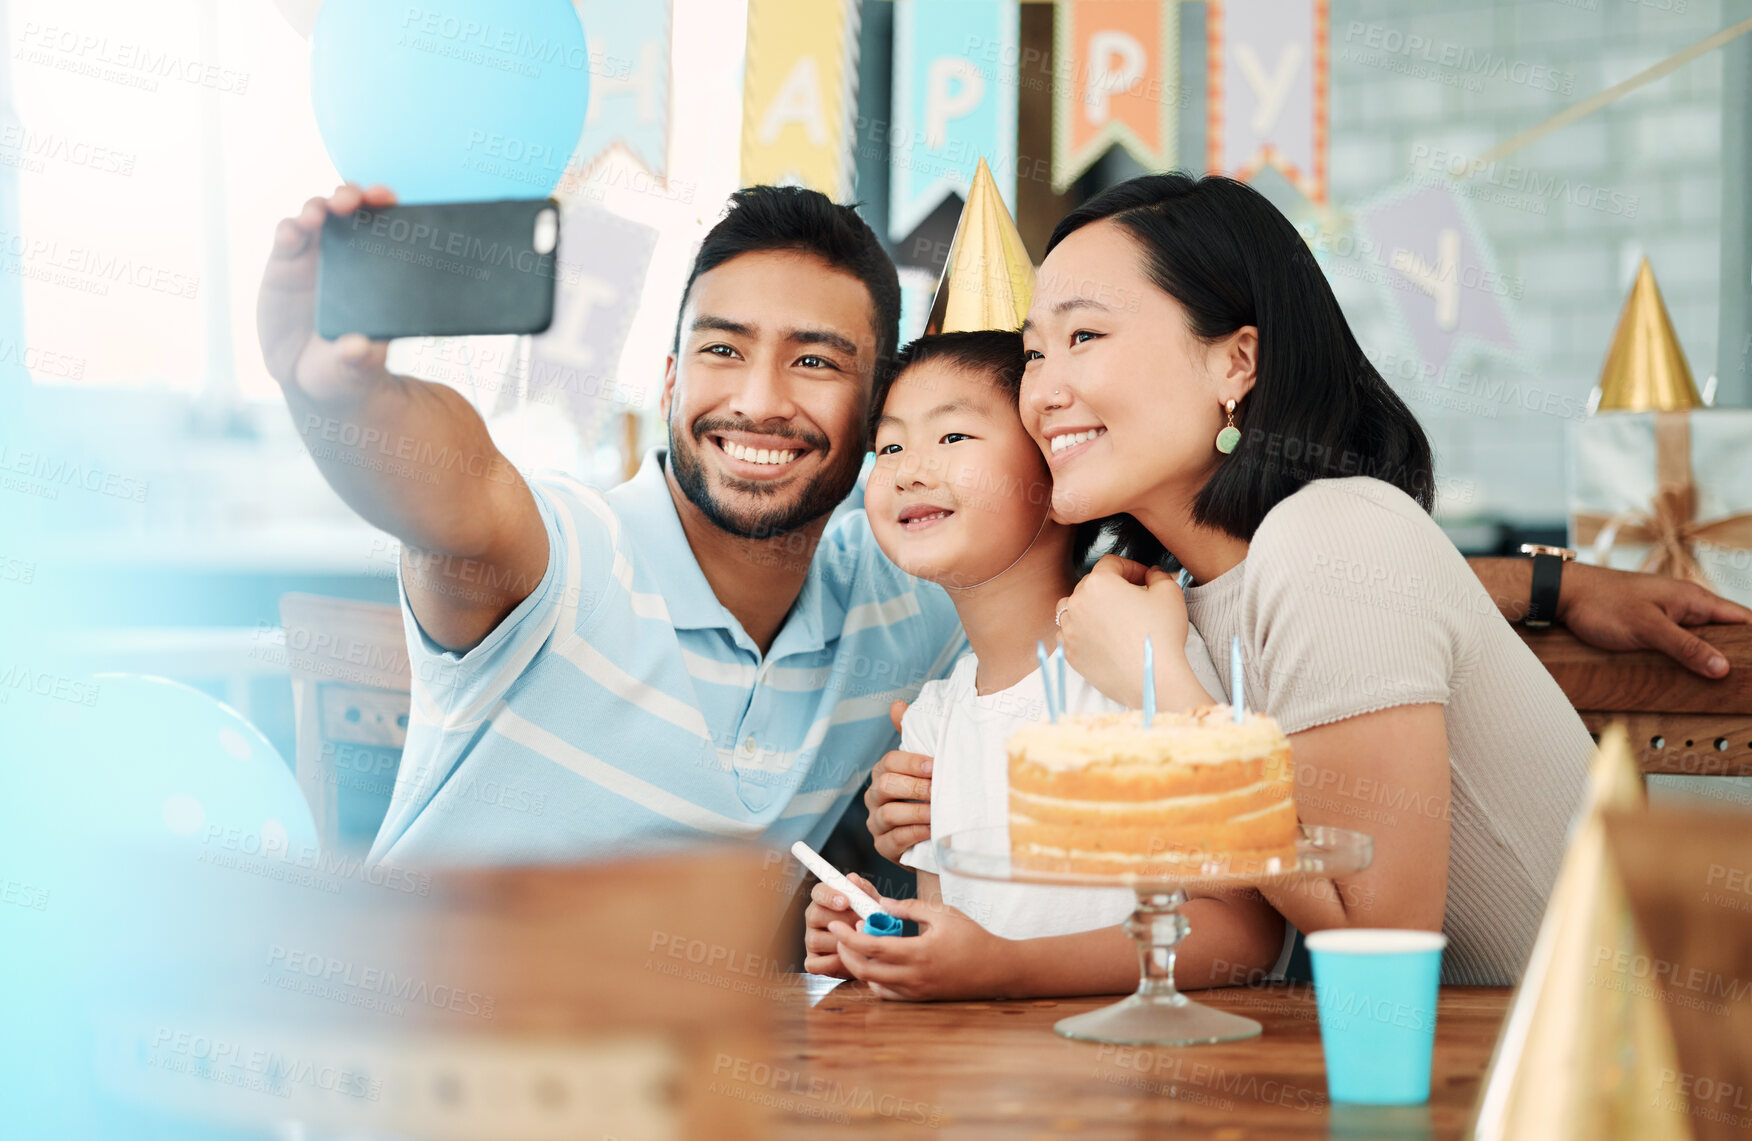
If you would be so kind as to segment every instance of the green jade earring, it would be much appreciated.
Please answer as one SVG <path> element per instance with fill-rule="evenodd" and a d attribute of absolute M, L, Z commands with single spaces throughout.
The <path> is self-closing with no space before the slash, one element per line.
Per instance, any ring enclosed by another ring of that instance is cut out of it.
<path fill-rule="evenodd" d="M 1226 401 L 1225 408 L 1228 424 L 1218 432 L 1214 445 L 1219 452 L 1226 455 L 1232 453 L 1240 441 L 1241 434 L 1235 424 L 1234 414 L 1236 403 L 1233 399 Z"/>

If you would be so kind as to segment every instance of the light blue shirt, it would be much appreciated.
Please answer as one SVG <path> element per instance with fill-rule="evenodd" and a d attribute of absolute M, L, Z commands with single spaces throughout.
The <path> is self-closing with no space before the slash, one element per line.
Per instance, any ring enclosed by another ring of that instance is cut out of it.
<path fill-rule="evenodd" d="M 968 645 L 945 591 L 900 572 L 877 548 L 861 508 L 842 509 L 823 534 L 799 596 L 765 656 L 716 597 L 692 554 L 665 479 L 661 449 L 625 484 L 603 493 L 567 476 L 546 474 L 530 482 L 548 537 L 549 559 L 542 582 L 483 641 L 462 655 L 442 649 L 422 631 L 399 584 L 413 676 L 411 723 L 394 794 L 371 857 L 406 864 L 542 862 L 609 857 L 739 838 L 783 849 L 799 838 L 819 847 L 876 760 L 898 739 L 887 714 L 892 700 L 913 700 L 924 682 L 944 676 Z"/>

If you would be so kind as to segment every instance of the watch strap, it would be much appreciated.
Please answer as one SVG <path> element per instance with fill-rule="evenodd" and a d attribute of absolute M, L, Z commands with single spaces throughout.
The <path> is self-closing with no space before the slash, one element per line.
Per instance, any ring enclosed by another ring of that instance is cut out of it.
<path fill-rule="evenodd" d="M 1564 559 L 1559 555 L 1535 552 L 1532 556 L 1532 574 L 1529 606 L 1523 622 L 1525 626 L 1539 628 L 1551 625 L 1556 616 Z"/>

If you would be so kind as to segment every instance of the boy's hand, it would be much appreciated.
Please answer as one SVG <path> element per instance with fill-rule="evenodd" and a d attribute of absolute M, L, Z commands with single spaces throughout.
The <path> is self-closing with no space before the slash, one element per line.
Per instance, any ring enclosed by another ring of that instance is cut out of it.
<path fill-rule="evenodd" d="M 828 931 L 829 924 L 836 921 L 854 928 L 859 921 L 842 892 L 818 881 L 812 889 L 811 902 L 806 909 L 805 951 L 804 972 L 847 979 L 854 978 L 842 964 L 838 953 L 839 939 Z M 879 898 L 879 893 L 868 881 L 853 872 L 847 876 L 851 882 L 872 896 Z"/>
<path fill-rule="evenodd" d="M 886 753 L 873 770 L 871 785 L 866 791 L 867 823 L 879 855 L 898 864 L 901 855 L 915 845 L 930 840 L 930 809 L 932 757 L 896 750 Z M 891 719 L 898 731 L 907 703 L 897 701 L 890 707 Z"/>
<path fill-rule="evenodd" d="M 327 198 L 309 198 L 298 214 L 278 223 L 258 296 L 257 325 L 264 361 L 270 374 L 285 388 L 291 388 L 320 403 L 337 398 L 358 398 L 386 378 L 387 341 L 371 341 L 362 334 L 349 333 L 331 342 L 320 337 L 315 330 L 316 294 L 321 229 L 328 214 L 349 214 L 363 206 L 383 208 L 395 205 L 395 194 L 379 184 L 366 188 L 344 183 Z"/>
<path fill-rule="evenodd" d="M 870 936 L 859 933 L 851 922 L 830 920 L 826 933 L 838 941 L 837 962 L 853 977 L 869 982 L 872 991 L 882 998 L 909 1001 L 928 1001 L 998 997 L 1003 986 L 1006 952 L 1012 942 L 995 936 L 957 908 L 915 900 L 881 900 L 887 914 L 919 923 L 921 934 L 915 937 Z"/>

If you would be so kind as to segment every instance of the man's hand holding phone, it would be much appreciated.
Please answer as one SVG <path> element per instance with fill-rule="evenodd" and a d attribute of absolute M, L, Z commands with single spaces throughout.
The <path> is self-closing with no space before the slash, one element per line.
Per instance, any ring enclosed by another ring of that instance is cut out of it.
<path fill-rule="evenodd" d="M 329 196 L 309 198 L 299 213 L 278 223 L 258 299 L 258 332 L 265 362 L 271 375 L 281 384 L 320 404 L 358 399 L 391 378 L 386 366 L 388 341 L 372 341 L 362 334 L 350 333 L 330 342 L 317 335 L 315 321 L 321 233 L 325 218 L 330 214 L 349 215 L 363 205 L 378 208 L 393 206 L 397 200 L 392 190 L 377 184 L 366 188 L 344 183 Z"/>
<path fill-rule="evenodd" d="M 402 583 L 419 624 L 440 646 L 461 652 L 478 643 L 541 582 L 548 559 L 546 532 L 532 493 L 516 468 L 498 451 L 479 413 L 462 394 L 445 385 L 393 374 L 387 367 L 388 341 L 352 331 L 328 340 L 318 333 L 319 294 L 343 271 L 358 285 L 352 296 L 418 305 L 424 300 L 369 277 L 370 263 L 348 254 L 322 269 L 322 237 L 327 220 L 395 206 L 396 197 L 387 187 L 346 185 L 306 202 L 297 215 L 278 223 L 258 298 L 258 333 L 266 366 L 282 387 L 294 423 L 324 479 L 360 517 L 402 541 Z M 515 290 L 518 283 L 502 278 L 474 279 L 486 291 Z M 332 313 L 338 297 L 331 291 L 327 303 Z"/>

